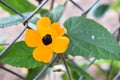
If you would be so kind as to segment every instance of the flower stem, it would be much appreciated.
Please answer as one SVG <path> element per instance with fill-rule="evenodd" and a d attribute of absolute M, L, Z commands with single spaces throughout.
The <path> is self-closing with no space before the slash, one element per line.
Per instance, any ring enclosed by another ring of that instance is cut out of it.
<path fill-rule="evenodd" d="M 62 59 L 65 66 L 68 77 L 69 80 L 72 80 L 71 77 L 68 67 L 65 61 L 64 55 L 62 54 L 60 54 Z"/>

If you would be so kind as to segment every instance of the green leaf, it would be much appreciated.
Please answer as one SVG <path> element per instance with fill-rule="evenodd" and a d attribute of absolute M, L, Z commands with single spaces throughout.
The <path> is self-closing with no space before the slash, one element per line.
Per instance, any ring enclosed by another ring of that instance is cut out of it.
<path fill-rule="evenodd" d="M 38 67 L 33 69 L 29 69 L 28 72 L 27 77 L 26 75 L 26 80 L 33 80 L 33 79 L 40 71 L 41 70 L 42 70 L 45 65 L 42 65 Z"/>
<path fill-rule="evenodd" d="M 88 19 L 84 17 L 72 17 L 68 19 L 64 24 L 64 26 L 65 26 L 67 30 L 67 34 L 66 34 L 70 39 L 71 41 L 69 45 L 68 50 L 64 53 L 69 54 L 70 54 L 74 56 L 83 56 L 88 58 L 93 57 L 97 58 L 98 59 L 113 59 L 118 60 L 120 59 L 119 55 L 120 57 L 120 47 L 114 37 L 101 25 L 90 19 Z"/>
<path fill-rule="evenodd" d="M 4 0 L 5 2 L 17 10 L 22 13 L 32 11 L 37 7 L 33 5 L 27 0 Z M 5 10 L 11 14 L 17 14 L 5 6 L 1 4 L 0 5 L 4 10 Z"/>
<path fill-rule="evenodd" d="M 110 6 L 111 5 L 106 4 L 102 4 L 102 5 L 97 6 L 95 10 L 94 9 L 93 14 L 96 18 L 100 18 L 104 16 L 104 15 L 108 10 Z"/>
<path fill-rule="evenodd" d="M 109 70 L 110 72 L 108 78 L 108 80 L 115 80 L 114 78 L 116 78 L 115 77 L 118 73 L 120 69 L 120 66 L 118 66 L 120 63 L 119 61 L 111 61 L 111 65 L 109 66 L 111 66 Z M 115 79 L 117 80 L 120 80 L 119 76 L 118 79 Z"/>
<path fill-rule="evenodd" d="M 43 16 L 48 13 L 51 12 L 47 9 L 44 9 L 40 10 L 41 17 L 42 16 Z"/>
<path fill-rule="evenodd" d="M 79 76 L 83 76 L 89 80 L 93 80 L 93 79 L 90 75 L 77 65 L 76 64 L 72 62 L 67 60 L 68 61 L 66 61 L 71 73 L 72 80 L 77 80 L 81 77 Z M 64 73 L 62 76 L 63 80 L 67 80 L 66 75 Z"/>
<path fill-rule="evenodd" d="M 60 5 L 58 6 L 51 11 L 46 10 L 42 10 L 40 13 L 42 17 L 46 16 L 50 18 L 51 20 L 51 22 L 55 22 L 59 21 L 59 20 L 61 17 L 64 10 L 64 6 L 62 5 Z"/>
<path fill-rule="evenodd" d="M 40 62 L 37 62 L 37 61 L 33 59 L 32 53 L 34 49 L 35 48 L 31 48 L 26 45 L 24 41 L 19 41 L 21 42 L 18 42 L 12 45 L 3 55 L 3 56 L 0 57 L 0 61 L 4 63 L 10 64 L 10 65 L 18 67 L 33 68 L 35 68 L 44 64 Z"/>
<path fill-rule="evenodd" d="M 4 18 L 0 19 L 0 28 L 8 27 L 9 26 L 16 25 L 23 22 L 25 20 L 18 15 L 13 15 L 15 16 L 11 16 Z M 30 19 L 30 22 L 34 24 L 36 24 L 36 20 L 37 22 L 38 18 L 34 17 Z M 29 13 L 25 13 L 23 14 L 26 18 L 30 13 L 30 12 Z"/>

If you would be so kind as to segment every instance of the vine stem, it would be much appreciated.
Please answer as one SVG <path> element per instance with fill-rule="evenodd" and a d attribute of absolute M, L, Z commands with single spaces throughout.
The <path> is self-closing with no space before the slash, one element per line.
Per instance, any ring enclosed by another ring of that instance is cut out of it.
<path fill-rule="evenodd" d="M 71 77 L 68 67 L 65 61 L 64 55 L 62 54 L 60 54 L 62 59 L 65 66 L 68 77 L 69 80 L 72 80 Z"/>

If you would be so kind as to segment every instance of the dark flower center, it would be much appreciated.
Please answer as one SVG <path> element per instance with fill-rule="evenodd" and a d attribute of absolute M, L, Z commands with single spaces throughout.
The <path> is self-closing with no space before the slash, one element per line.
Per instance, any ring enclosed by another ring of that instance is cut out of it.
<path fill-rule="evenodd" d="M 42 39 L 42 41 L 44 44 L 45 45 L 50 45 L 48 44 L 52 43 L 52 39 L 50 34 L 46 34 Z"/>

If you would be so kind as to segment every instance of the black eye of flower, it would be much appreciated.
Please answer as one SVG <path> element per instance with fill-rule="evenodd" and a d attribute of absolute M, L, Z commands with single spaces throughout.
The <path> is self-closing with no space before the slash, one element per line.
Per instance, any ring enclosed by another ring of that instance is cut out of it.
<path fill-rule="evenodd" d="M 42 41 L 44 44 L 45 45 L 50 45 L 48 44 L 52 43 L 52 39 L 50 34 L 46 34 L 42 39 Z"/>

